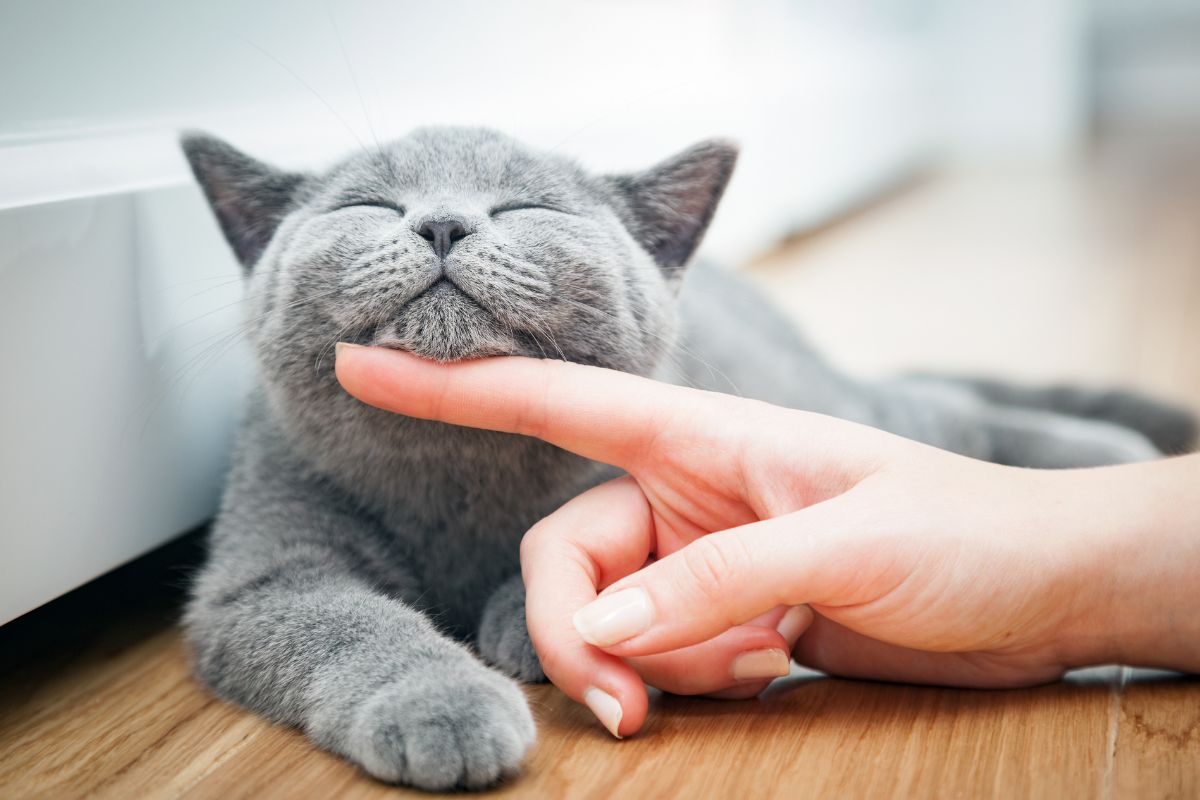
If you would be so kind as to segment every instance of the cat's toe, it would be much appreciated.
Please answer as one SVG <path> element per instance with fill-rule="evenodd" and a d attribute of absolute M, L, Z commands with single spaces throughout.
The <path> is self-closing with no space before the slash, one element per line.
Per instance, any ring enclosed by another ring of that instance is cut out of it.
<path fill-rule="evenodd" d="M 523 682 L 532 683 L 546 682 L 547 678 L 524 624 L 508 627 L 496 638 L 482 655 L 489 662 L 505 673 Z"/>
<path fill-rule="evenodd" d="M 517 582 L 498 591 L 490 601 L 477 636 L 476 647 L 483 659 L 505 673 L 523 682 L 532 683 L 545 682 L 547 679 L 528 632 L 525 614 L 523 586 Z"/>
<path fill-rule="evenodd" d="M 522 691 L 505 678 L 481 669 L 482 674 L 463 681 L 445 683 L 433 689 L 405 683 L 386 686 L 364 708 L 357 721 L 356 759 L 371 775 L 390 783 L 401 783 L 429 790 L 482 789 L 518 772 L 525 755 L 536 739 L 535 725 Z"/>

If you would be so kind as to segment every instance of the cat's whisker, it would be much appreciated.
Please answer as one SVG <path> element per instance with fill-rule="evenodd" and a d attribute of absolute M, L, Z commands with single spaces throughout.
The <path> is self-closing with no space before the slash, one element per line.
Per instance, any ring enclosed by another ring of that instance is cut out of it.
<path fill-rule="evenodd" d="M 679 373 L 678 377 L 693 388 L 697 388 L 683 370 L 679 355 L 674 350 L 691 358 L 709 371 L 714 380 L 719 377 L 731 387 L 735 396 L 743 396 L 740 390 L 728 376 L 712 364 L 679 342 L 677 337 L 667 337 L 638 324 L 638 331 L 657 339 L 665 345 L 665 356 L 670 359 Z M 567 303 L 575 307 L 607 318 L 618 324 L 628 324 L 628 322 L 619 319 L 609 312 L 560 294 L 556 299 Z"/>
<path fill-rule="evenodd" d="M 163 294 L 185 286 L 189 286 L 197 284 L 218 281 L 221 286 L 243 281 L 245 279 L 242 276 L 232 277 L 227 270 L 217 274 L 168 283 L 154 290 L 154 294 Z M 191 295 L 186 299 L 191 299 Z"/>
<path fill-rule="evenodd" d="M 251 47 L 270 60 L 286 72 L 326 108 L 326 109 L 342 126 L 350 135 L 364 153 L 371 153 L 357 133 L 338 112 L 329 101 L 291 67 L 260 45 L 231 28 L 225 26 L 221 26 L 227 34 L 241 41 Z"/>
<path fill-rule="evenodd" d="M 202 313 L 174 325 L 163 332 L 162 337 L 166 337 L 177 333 L 184 328 L 251 300 L 271 295 L 270 289 L 259 293 L 245 292 L 237 300 L 211 308 Z"/>
<path fill-rule="evenodd" d="M 244 283 L 244 279 L 240 277 L 229 279 L 197 291 L 184 298 L 182 302 L 185 303 L 193 301 L 208 293 L 224 289 L 232 285 Z"/>
<path fill-rule="evenodd" d="M 144 436 L 154 415 L 166 400 L 169 395 L 180 385 L 192 366 L 207 356 L 211 351 L 211 346 L 190 358 L 177 368 L 172 376 L 165 383 L 161 389 L 141 404 L 134 410 L 133 417 L 143 416 L 140 435 Z M 237 335 L 241 331 L 227 332 L 222 335 L 222 342 L 227 337 Z"/>
<path fill-rule="evenodd" d="M 535 335 L 540 335 L 546 338 L 546 339 L 558 354 L 560 360 L 565 361 L 569 361 L 550 331 L 549 326 L 539 321 L 528 319 L 525 323 L 533 327 Z"/>
<path fill-rule="evenodd" d="M 329 2 L 325 0 L 325 9 L 336 37 L 345 67 L 357 95 L 364 119 L 375 145 L 376 153 L 382 154 L 383 150 L 377 135 L 362 92 L 348 56 L 343 38 L 335 15 Z"/>
<path fill-rule="evenodd" d="M 270 311 L 240 322 L 231 329 L 215 333 L 190 345 L 184 350 L 204 346 L 201 350 L 191 356 L 179 366 L 161 389 L 134 411 L 136 416 L 145 415 L 141 430 L 144 435 L 151 418 L 163 401 L 172 393 L 179 389 L 178 399 L 180 403 L 200 375 L 218 361 L 252 331 L 257 324 L 269 316 Z M 336 289 L 295 299 L 283 305 L 282 309 L 292 309 L 337 292 Z M 302 321 L 298 320 L 293 326 L 301 325 Z"/>
<path fill-rule="evenodd" d="M 337 343 L 343 340 L 344 335 L 356 326 L 351 322 L 342 326 L 329 343 L 319 350 L 314 362 L 314 374 L 320 374 L 321 370 L 321 363 L 325 356 L 336 348 Z"/>

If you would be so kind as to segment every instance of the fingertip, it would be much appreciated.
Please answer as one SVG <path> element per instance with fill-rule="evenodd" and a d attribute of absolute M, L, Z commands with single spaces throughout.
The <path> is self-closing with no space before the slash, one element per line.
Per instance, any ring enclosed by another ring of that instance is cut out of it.
<path fill-rule="evenodd" d="M 349 393 L 354 394 L 347 382 L 353 382 L 356 375 L 353 366 L 355 350 L 362 349 L 361 346 L 345 342 L 337 342 L 335 346 L 334 371 L 339 382 Z"/>
<path fill-rule="evenodd" d="M 380 374 L 379 368 L 386 365 L 390 370 L 398 365 L 403 365 L 407 359 L 401 358 L 395 362 L 380 361 L 390 356 L 403 356 L 404 354 L 382 348 L 368 347 L 346 342 L 337 342 L 335 348 L 334 369 L 336 378 L 346 391 L 360 400 L 373 404 L 372 399 L 374 394 L 373 385 L 388 377 L 390 373 Z"/>
<path fill-rule="evenodd" d="M 581 642 L 570 641 L 548 649 L 543 645 L 538 647 L 547 676 L 561 691 L 573 700 L 586 706 L 609 733 L 618 738 L 633 734 L 641 728 L 647 716 L 648 700 L 644 683 L 635 670 L 625 662 Z"/>
<path fill-rule="evenodd" d="M 640 730 L 648 714 L 648 697 L 644 684 L 630 668 L 622 666 L 621 670 L 607 670 L 600 674 L 594 675 L 577 699 L 589 708 L 597 719 L 610 734 L 619 739 L 633 734 Z"/>
<path fill-rule="evenodd" d="M 814 613 L 809 606 L 805 605 L 791 606 L 776 625 L 776 629 L 785 641 L 789 652 L 793 649 L 800 638 L 812 624 L 814 617 Z"/>
<path fill-rule="evenodd" d="M 438 418 L 443 411 L 437 404 L 452 365 L 440 365 L 412 353 L 384 347 L 365 346 L 342 342 L 335 346 L 335 376 L 346 392 L 365 404 L 396 413 L 423 418 Z"/>
<path fill-rule="evenodd" d="M 584 703 L 607 730 L 616 738 L 621 739 L 622 735 L 619 730 L 623 717 L 623 708 L 620 702 L 615 696 L 596 686 L 590 686 L 584 690 L 583 699 Z"/>
<path fill-rule="evenodd" d="M 617 732 L 620 737 L 630 736 L 640 731 L 644 724 L 648 715 L 649 701 L 645 686 L 640 679 L 636 679 L 636 686 L 628 686 L 621 693 L 619 699 L 622 709 L 622 716 Z"/>

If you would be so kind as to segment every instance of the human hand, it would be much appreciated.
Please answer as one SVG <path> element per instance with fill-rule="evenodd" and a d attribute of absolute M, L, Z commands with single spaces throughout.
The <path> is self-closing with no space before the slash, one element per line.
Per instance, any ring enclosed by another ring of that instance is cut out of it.
<path fill-rule="evenodd" d="M 407 415 L 534 436 L 587 457 L 623 467 L 629 475 L 584 493 L 535 526 L 521 545 L 529 630 L 547 674 L 567 694 L 590 705 L 614 733 L 630 734 L 642 726 L 647 708 L 643 679 L 654 685 L 743 694 L 759 691 L 766 680 L 737 681 L 734 664 L 740 654 L 792 645 L 773 627 L 791 607 L 809 607 L 816 615 L 792 652 L 801 664 L 844 676 L 980 687 L 1022 686 L 1054 679 L 1071 666 L 1103 660 L 1114 652 L 1115 608 L 1128 600 L 1139 576 L 1112 563 L 1130 519 L 1112 505 L 1097 522 L 1097 498 L 1114 498 L 1129 469 L 1046 472 L 1014 469 L 973 461 L 848 422 L 574 364 L 513 358 L 438 365 L 398 352 L 353 347 L 338 354 L 337 373 L 345 389 L 366 402 Z M 790 613 L 791 639 L 805 625 L 808 611 Z"/>

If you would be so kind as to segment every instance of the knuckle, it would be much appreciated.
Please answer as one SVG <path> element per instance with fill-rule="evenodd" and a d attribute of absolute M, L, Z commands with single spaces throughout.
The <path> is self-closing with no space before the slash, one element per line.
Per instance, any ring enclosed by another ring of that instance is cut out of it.
<path fill-rule="evenodd" d="M 527 563 L 536 553 L 540 549 L 544 535 L 545 526 L 539 522 L 527 531 L 520 543 L 519 550 L 520 559 L 521 563 Z"/>
<path fill-rule="evenodd" d="M 711 606 L 724 607 L 727 603 L 731 578 L 744 568 L 748 558 L 743 546 L 734 538 L 713 534 L 697 540 L 681 551 L 687 576 L 701 600 Z"/>
<path fill-rule="evenodd" d="M 565 549 L 565 545 L 569 544 L 561 535 L 562 528 L 559 518 L 552 514 L 551 516 L 541 519 L 528 530 L 522 538 L 519 547 L 519 554 L 520 562 L 525 565 L 540 557 L 545 558 L 549 552 L 556 552 Z"/>

